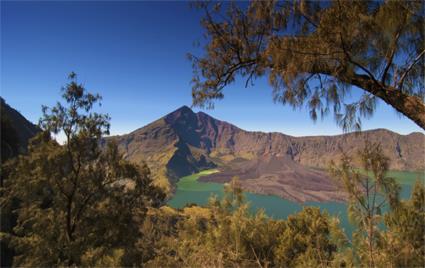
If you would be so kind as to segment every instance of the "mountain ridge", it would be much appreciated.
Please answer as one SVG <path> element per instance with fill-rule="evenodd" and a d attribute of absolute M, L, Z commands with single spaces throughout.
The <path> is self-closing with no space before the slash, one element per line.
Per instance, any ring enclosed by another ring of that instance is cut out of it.
<path fill-rule="evenodd" d="M 305 167 L 326 168 L 330 160 L 338 159 L 342 151 L 346 152 L 350 155 L 354 155 L 357 150 L 363 146 L 365 138 L 373 142 L 383 142 L 384 151 L 391 161 L 390 168 L 396 170 L 422 170 L 425 165 L 422 160 L 425 154 L 424 146 L 416 146 L 425 143 L 425 136 L 421 133 L 412 133 L 405 136 L 386 129 L 370 130 L 358 133 L 351 133 L 329 136 L 306 136 L 296 137 L 277 132 L 246 131 L 230 123 L 214 118 L 203 112 L 193 112 L 188 106 L 183 106 L 143 127 L 124 135 L 110 137 L 106 140 L 115 140 L 127 159 L 137 163 L 144 161 L 151 167 L 154 176 L 158 184 L 172 191 L 177 178 L 212 167 L 225 168 L 240 162 L 253 160 L 263 156 L 271 155 L 285 159 L 289 159 Z"/>
<path fill-rule="evenodd" d="M 350 132 L 338 134 L 332 134 L 326 135 L 328 134 L 308 135 L 290 135 L 283 132 L 277 131 L 271 131 L 251 130 L 247 130 L 239 127 L 229 122 L 224 120 L 218 119 L 202 111 L 194 112 L 188 105 L 183 105 L 178 108 L 172 112 L 167 113 L 159 119 L 153 121 L 128 133 L 108 136 L 110 138 L 127 135 L 131 134 L 140 130 L 151 124 L 176 112 L 182 109 L 187 109 L 191 111 L 195 114 L 199 114 L 210 117 L 218 121 L 229 124 L 240 130 L 253 133 L 270 134 L 281 134 L 289 137 L 296 138 L 319 137 L 332 137 L 343 136 L 349 134 L 354 134 L 357 132 Z M 370 129 L 359 131 L 362 133 L 372 132 L 379 131 L 385 131 L 396 134 L 401 136 L 418 135 L 425 135 L 424 133 L 418 131 L 414 131 L 406 134 L 402 134 L 392 130 L 384 128 L 378 128 L 374 129 Z"/>
<path fill-rule="evenodd" d="M 0 96 L 1 120 L 1 150 L 2 152 L 1 157 L 2 161 L 9 159 L 27 151 L 28 141 L 33 137 L 39 132 L 41 131 L 40 128 L 28 120 L 19 112 L 6 103 L 6 101 Z"/>

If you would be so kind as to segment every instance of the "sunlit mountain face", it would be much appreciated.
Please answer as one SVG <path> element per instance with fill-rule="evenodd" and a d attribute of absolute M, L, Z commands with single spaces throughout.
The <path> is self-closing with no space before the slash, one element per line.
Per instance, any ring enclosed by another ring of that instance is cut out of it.
<path fill-rule="evenodd" d="M 185 105 L 159 119 L 126 135 L 111 137 L 106 140 L 115 140 L 127 159 L 137 163 L 145 161 L 152 170 L 157 183 L 172 191 L 178 178 L 207 169 L 216 168 L 222 172 L 203 177 L 200 180 L 216 182 L 227 182 L 234 176 L 239 176 L 245 189 L 255 193 L 271 194 L 297 201 L 343 200 L 344 196 L 329 178 L 326 171 L 330 161 L 339 159 L 343 151 L 350 155 L 356 154 L 359 148 L 364 145 L 366 139 L 371 142 L 386 140 L 384 151 L 390 159 L 390 170 L 421 170 L 425 164 L 420 160 L 425 151 L 424 147 L 415 145 L 425 142 L 424 134 L 414 133 L 407 135 L 402 135 L 383 129 L 333 136 L 317 136 L 295 137 L 279 133 L 270 133 L 246 131 L 226 122 L 214 118 L 203 112 L 195 113 Z"/>

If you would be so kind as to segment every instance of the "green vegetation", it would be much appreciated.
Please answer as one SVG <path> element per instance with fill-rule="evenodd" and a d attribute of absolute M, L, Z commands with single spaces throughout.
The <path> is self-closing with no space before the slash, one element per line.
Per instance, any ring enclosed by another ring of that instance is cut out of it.
<path fill-rule="evenodd" d="M 386 173 L 386 174 L 389 178 L 390 177 L 394 178 L 400 185 L 405 185 L 412 186 L 418 181 L 425 184 L 425 173 L 422 171 L 403 171 L 391 170 Z M 366 174 L 373 178 L 373 176 L 372 172 L 368 172 L 363 169 L 355 169 L 358 171 L 363 174 Z"/>
<path fill-rule="evenodd" d="M 425 173 L 420 171 L 414 172 L 416 171 L 388 171 L 387 176 L 395 178 L 396 181 L 400 184 L 405 185 L 409 185 L 413 186 L 416 182 L 417 181 L 421 182 L 425 184 Z"/>
<path fill-rule="evenodd" d="M 213 183 L 214 184 L 202 183 L 193 183 L 197 181 L 200 176 L 216 173 L 214 172 L 218 172 L 219 171 L 215 169 L 211 169 L 209 170 L 205 170 L 198 173 L 187 176 L 180 178 L 178 183 L 177 184 L 178 189 L 185 191 L 196 191 L 215 190 L 217 185 Z"/>

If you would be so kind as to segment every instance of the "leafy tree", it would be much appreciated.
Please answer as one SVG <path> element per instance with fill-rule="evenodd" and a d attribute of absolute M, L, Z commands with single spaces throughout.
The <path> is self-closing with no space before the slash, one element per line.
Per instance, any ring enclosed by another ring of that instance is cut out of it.
<path fill-rule="evenodd" d="M 9 238 L 17 254 L 14 260 L 14 266 L 63 266 L 134 265 L 140 262 L 135 244 L 140 236 L 139 228 L 148 206 L 159 205 L 164 196 L 161 191 L 151 185 L 150 172 L 146 165 L 138 167 L 124 160 L 119 153 L 116 145 L 110 143 L 104 150 L 100 145 L 102 136 L 109 132 L 109 116 L 92 112 L 93 105 L 100 101 L 100 96 L 91 94 L 76 80 L 76 76 L 72 72 L 69 83 L 63 88 L 64 104 L 58 102 L 54 108 L 43 107 L 43 116 L 39 123 L 44 131 L 30 142 L 28 155 L 22 156 L 6 165 L 6 183 L 1 201 L 3 208 L 13 200 L 19 200 L 19 207 L 15 212 L 17 216 L 17 224 Z M 65 143 L 61 145 L 51 138 L 50 134 L 57 134 L 62 132 L 66 138 Z"/>
<path fill-rule="evenodd" d="M 213 5 L 203 2 L 197 5 L 206 12 L 202 24 L 206 31 L 207 43 L 202 57 L 188 55 L 193 62 L 194 72 L 193 101 L 195 105 L 212 105 L 212 100 L 223 98 L 223 89 L 235 80 L 238 75 L 246 78 L 246 87 L 257 77 L 268 76 L 270 83 L 274 90 L 274 101 L 295 107 L 307 106 L 313 120 L 332 112 L 338 124 L 346 130 L 361 128 L 361 117 L 369 117 L 374 113 L 377 97 L 425 129 L 424 80 L 424 57 L 425 51 L 424 28 L 425 7 L 421 1 L 349 1 L 333 0 L 328 2 L 318 1 L 294 0 L 296 1 L 251 1 L 248 5 L 231 3 Z M 352 87 L 361 93 L 359 99 L 353 102 L 347 102 L 346 97 Z"/>

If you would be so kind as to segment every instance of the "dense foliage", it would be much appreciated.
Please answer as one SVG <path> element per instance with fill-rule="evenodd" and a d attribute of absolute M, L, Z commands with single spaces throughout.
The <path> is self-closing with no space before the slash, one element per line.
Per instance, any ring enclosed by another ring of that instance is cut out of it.
<path fill-rule="evenodd" d="M 236 178 L 225 189 L 225 194 L 222 200 L 212 197 L 207 207 L 188 206 L 178 212 L 164 207 L 151 215 L 143 228 L 146 234 L 153 234 L 151 240 L 156 251 L 145 264 L 151 267 L 276 267 L 349 267 L 356 266 L 379 267 L 422 267 L 425 263 L 424 247 L 425 231 L 425 188 L 423 182 L 418 182 L 413 189 L 410 200 L 400 201 L 397 195 L 392 196 L 390 189 L 398 188 L 395 183 L 387 188 L 382 180 L 393 183 L 392 179 L 386 177 L 384 170 L 374 169 L 380 177 L 361 175 L 357 169 L 348 169 L 349 162 L 344 156 L 341 167 L 333 167 L 334 174 L 343 181 L 348 178 L 353 181 L 362 178 L 363 182 L 369 181 L 370 197 L 367 202 L 367 193 L 356 187 L 365 187 L 363 183 L 345 185 L 350 193 L 350 217 L 356 229 L 350 239 L 339 225 L 339 219 L 334 217 L 316 207 L 304 207 L 302 211 L 289 216 L 286 220 L 277 220 L 267 217 L 262 210 L 253 215 L 248 212 L 249 205 L 244 201 L 243 194 Z M 375 145 L 360 152 L 366 162 L 380 165 L 386 159 L 380 154 L 379 146 Z M 381 204 L 390 205 L 380 210 Z M 375 194 L 380 197 L 372 201 Z"/>
<path fill-rule="evenodd" d="M 2 191 L 1 205 L 3 210 L 12 210 L 17 219 L 12 233 L 2 235 L 2 241 L 7 240 L 15 251 L 14 266 L 51 266 L 98 265 L 105 266 L 121 264 L 126 266 L 140 263 L 139 255 L 134 246 L 140 236 L 139 227 L 144 217 L 147 206 L 158 206 L 165 195 L 151 184 L 150 174 L 147 166 L 138 167 L 124 160 L 113 143 L 104 148 L 100 146 L 102 135 L 109 132 L 109 116 L 92 112 L 93 105 L 101 98 L 86 92 L 85 88 L 76 81 L 75 74 L 71 74 L 70 81 L 63 89 L 65 104 L 59 103 L 51 109 L 43 108 L 44 115 L 40 122 L 43 131 L 32 140 L 27 154 L 18 157 L 4 166 L 5 185 Z M 61 134 L 65 136 L 65 143 L 61 145 L 51 138 L 51 134 Z M 118 263 L 110 263 L 115 259 L 123 260 Z"/>
<path fill-rule="evenodd" d="M 420 181 L 414 186 L 410 200 L 400 200 L 398 195 L 400 188 L 394 179 L 387 176 L 388 160 L 383 154 L 380 145 L 367 143 L 358 155 L 363 169 L 355 168 L 350 158 L 344 155 L 339 164 L 332 164 L 330 171 L 348 193 L 349 217 L 357 229 L 350 239 L 339 226 L 339 220 L 316 207 L 307 207 L 283 220 L 269 219 L 261 209 L 252 215 L 237 176 L 225 188 L 225 194 L 221 200 L 213 196 L 206 208 L 192 204 L 178 211 L 161 204 L 165 196 L 152 182 L 147 165 L 139 167 L 124 160 L 113 143 L 103 146 L 102 136 L 109 130 L 108 116 L 92 112 L 93 106 L 101 97 L 87 93 L 72 73 L 63 93 L 65 104 L 58 103 L 54 108 L 43 108 L 44 115 L 40 122 L 43 131 L 30 142 L 28 153 L 6 162 L 2 167 L 4 184 L 1 188 L 1 208 L 11 219 L 6 229 L 2 225 L 1 242 L 14 249 L 14 266 L 97 266 L 102 267 L 123 266 L 172 267 L 332 267 L 366 266 L 371 267 L 423 267 L 425 263 L 425 186 Z M 62 133 L 66 138 L 64 144 L 57 143 L 50 135 Z"/>
<path fill-rule="evenodd" d="M 313 266 L 322 265 L 326 266 L 338 261 L 338 247 L 344 243 L 342 231 L 338 228 L 336 219 L 330 218 L 328 214 L 320 212 L 319 208 L 306 207 L 303 211 L 291 216 L 286 220 L 274 220 L 267 217 L 262 210 L 253 215 L 248 213 L 248 205 L 244 200 L 242 191 L 236 178 L 231 184 L 227 185 L 223 199 L 219 200 L 215 197 L 211 198 L 209 206 L 205 208 L 190 207 L 183 211 L 184 218 L 180 220 L 176 226 L 175 235 L 164 239 L 164 246 L 169 252 L 165 255 L 159 255 L 149 263 L 153 266 L 206 267 L 247 267 L 258 266 L 262 267 L 275 266 L 291 267 L 296 266 Z"/>
<path fill-rule="evenodd" d="M 192 55 L 194 71 L 193 101 L 195 105 L 212 104 L 212 100 L 222 98 L 224 88 L 240 77 L 246 78 L 246 87 L 258 77 L 267 76 L 274 91 L 274 101 L 296 107 L 306 106 L 313 120 L 332 112 L 337 122 L 345 129 L 360 128 L 362 117 L 370 117 L 375 110 L 376 100 L 380 99 L 425 129 L 424 80 L 424 60 L 425 56 L 424 25 L 425 11 L 422 1 L 389 0 L 385 1 L 347 1 L 337 0 L 327 1 L 289 0 L 287 1 L 251 1 L 247 3 L 228 2 L 222 3 L 212 2 L 202 2 L 198 5 L 205 13 L 201 23 L 205 29 L 206 43 L 203 54 L 199 57 Z M 351 87 L 359 92 L 357 100 L 348 94 Z"/>

